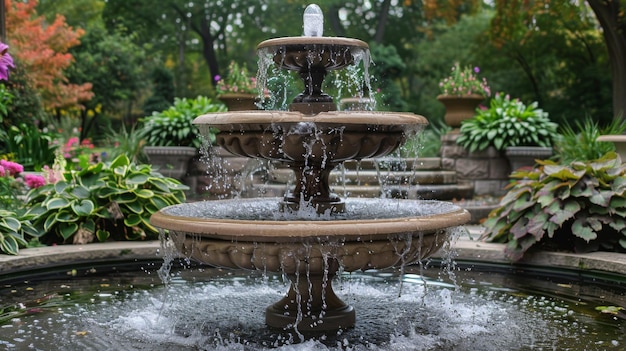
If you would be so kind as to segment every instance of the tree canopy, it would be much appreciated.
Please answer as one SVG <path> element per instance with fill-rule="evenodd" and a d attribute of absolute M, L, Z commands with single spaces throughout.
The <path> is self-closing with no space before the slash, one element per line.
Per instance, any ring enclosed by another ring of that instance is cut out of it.
<path fill-rule="evenodd" d="M 37 0 L 32 0 L 25 3 L 6 0 L 6 17 L 8 42 L 12 49 L 12 53 L 27 74 L 33 88 L 41 94 L 43 104 L 45 108 L 50 110 L 61 109 L 81 108 L 83 103 L 92 98 L 91 83 L 75 84 L 68 82 L 63 71 L 71 65 L 74 57 L 67 51 L 72 47 L 79 44 L 79 39 L 85 32 L 81 29 L 74 29 L 68 26 L 63 15 L 57 15 L 52 23 L 46 23 L 44 17 L 38 15 L 36 10 Z"/>
<path fill-rule="evenodd" d="M 509 52 L 521 52 L 521 47 L 532 41 L 547 43 L 545 37 L 562 36 L 564 40 L 560 48 L 570 50 L 577 47 L 583 51 L 582 56 L 586 56 L 585 60 L 598 62 L 604 55 L 608 53 L 608 62 L 611 68 L 612 88 L 612 113 L 614 118 L 624 118 L 626 111 L 626 43 L 626 0 L 587 0 L 587 2 L 538 0 L 534 1 L 510 0 L 496 0 L 497 12 L 490 31 L 493 42 L 499 47 L 507 48 Z M 581 69 L 579 61 L 566 59 L 561 62 L 567 65 L 578 65 L 579 70 L 571 66 L 570 73 L 582 72 L 579 83 L 589 89 L 602 90 L 605 82 L 596 80 L 598 71 Z M 531 72 L 523 57 L 514 53 L 518 62 L 524 67 L 526 74 L 533 85 L 533 90 L 538 91 L 536 75 Z M 604 36 L 604 48 L 597 45 L 597 35 Z M 602 31 L 597 31 L 596 24 L 602 26 Z M 553 44 L 560 44 L 556 41 L 549 41 Z M 593 16 L 589 10 L 593 10 Z"/>
<path fill-rule="evenodd" d="M 600 121 L 620 116 L 626 105 L 626 50 L 624 9 L 626 0 L 550 1 L 496 0 L 491 3 L 478 0 L 349 0 L 318 0 L 325 16 L 325 35 L 358 38 L 371 44 L 374 55 L 375 88 L 393 95 L 386 108 L 406 109 L 436 120 L 443 115 L 442 107 L 435 98 L 438 94 L 437 83 L 456 62 L 479 66 L 492 85 L 492 91 L 504 91 L 529 102 L 537 101 L 556 119 L 581 119 L 589 115 Z M 80 0 L 6 0 L 11 53 L 21 65 L 27 78 L 33 80 L 48 111 L 73 107 L 82 108 L 82 114 L 123 117 L 143 113 L 141 108 L 156 90 L 160 80 L 149 78 L 153 72 L 172 73 L 175 97 L 213 96 L 215 79 L 233 60 L 253 68 L 256 62 L 255 47 L 260 41 L 276 37 L 302 35 L 302 12 L 309 2 L 304 0 Z M 35 54 L 35 46 L 44 50 Z"/>

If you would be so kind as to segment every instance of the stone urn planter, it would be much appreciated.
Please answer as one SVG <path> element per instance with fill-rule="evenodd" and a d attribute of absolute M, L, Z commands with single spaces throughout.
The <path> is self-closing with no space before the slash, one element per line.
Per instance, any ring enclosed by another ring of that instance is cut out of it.
<path fill-rule="evenodd" d="M 459 128 L 462 121 L 469 119 L 475 116 L 475 110 L 485 98 L 484 96 L 476 94 L 457 96 L 453 95 L 439 95 L 436 99 L 445 106 L 446 110 L 444 117 L 445 123 L 453 128 Z"/>
<path fill-rule="evenodd" d="M 181 180 L 187 173 L 189 161 L 198 153 L 197 149 L 193 147 L 171 146 L 144 146 L 144 151 L 153 167 L 156 170 L 165 176 Z"/>
<path fill-rule="evenodd" d="M 623 162 L 626 161 L 626 135 L 602 135 L 597 138 L 598 141 L 606 142 L 610 142 L 614 143 L 615 147 L 615 152 L 618 153 Z"/>
<path fill-rule="evenodd" d="M 505 154 L 509 160 L 512 172 L 523 167 L 534 167 L 536 159 L 549 159 L 553 154 L 553 147 L 525 146 L 512 146 L 505 149 Z"/>
<path fill-rule="evenodd" d="M 218 99 L 222 101 L 227 107 L 229 111 L 233 111 L 258 110 L 256 103 L 258 99 L 257 95 L 245 93 L 230 93 L 226 94 L 222 94 L 218 96 Z"/>

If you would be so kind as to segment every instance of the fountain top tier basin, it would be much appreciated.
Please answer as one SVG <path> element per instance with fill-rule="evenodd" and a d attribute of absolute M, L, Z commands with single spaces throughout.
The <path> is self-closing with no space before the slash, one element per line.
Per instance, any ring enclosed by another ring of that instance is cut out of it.
<path fill-rule="evenodd" d="M 262 42 L 257 46 L 257 50 L 262 54 L 271 55 L 275 64 L 281 68 L 295 71 L 323 69 L 327 71 L 340 69 L 353 64 L 367 55 L 369 47 L 367 43 L 357 39 L 338 37 L 321 37 L 302 36 L 298 37 L 286 37 L 271 39 Z"/>

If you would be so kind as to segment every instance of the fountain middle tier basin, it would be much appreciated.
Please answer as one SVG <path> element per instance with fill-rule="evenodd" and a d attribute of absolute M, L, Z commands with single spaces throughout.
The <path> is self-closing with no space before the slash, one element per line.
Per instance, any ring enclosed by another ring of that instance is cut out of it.
<path fill-rule="evenodd" d="M 422 116 L 409 113 L 359 111 L 342 112 L 338 111 L 322 112 L 312 116 L 292 111 L 260 111 L 238 111 L 208 114 L 197 117 L 193 122 L 205 136 L 212 129 L 218 130 L 216 143 L 230 152 L 239 156 L 264 158 L 277 161 L 314 164 L 323 164 L 331 168 L 344 160 L 384 156 L 392 152 L 409 136 L 421 131 L 429 122 Z"/>
<path fill-rule="evenodd" d="M 281 212 L 278 208 L 279 199 L 257 198 L 198 202 L 169 206 L 152 215 L 151 224 L 169 231 L 169 237 L 181 254 L 212 266 L 283 273 L 291 279 L 290 290 L 283 299 L 268 307 L 266 311 L 266 325 L 277 328 L 293 328 L 303 331 L 320 331 L 350 328 L 355 325 L 355 310 L 335 295 L 331 283 L 339 269 L 346 272 L 404 266 L 428 257 L 440 249 L 449 238 L 449 229 L 466 223 L 470 218 L 469 212 L 450 203 L 435 201 L 388 199 L 345 199 L 346 212 L 324 217 L 305 205 L 300 211 Z"/>

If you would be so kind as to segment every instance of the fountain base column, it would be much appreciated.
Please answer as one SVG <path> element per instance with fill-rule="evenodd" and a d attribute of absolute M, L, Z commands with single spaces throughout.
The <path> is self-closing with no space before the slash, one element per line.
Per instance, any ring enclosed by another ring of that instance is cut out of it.
<path fill-rule="evenodd" d="M 266 309 L 266 324 L 271 327 L 283 329 L 288 329 L 297 326 L 298 331 L 320 331 L 344 329 L 354 327 L 355 323 L 355 311 L 353 307 L 344 303 L 334 292 L 331 284 L 334 274 L 322 275 L 310 275 L 306 277 L 290 274 L 291 285 L 287 296 Z"/>

